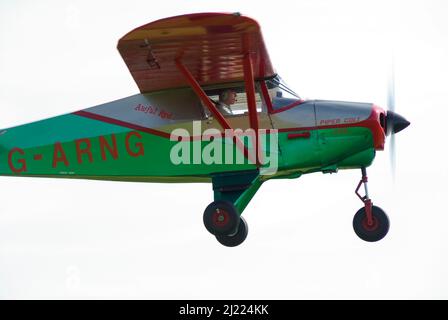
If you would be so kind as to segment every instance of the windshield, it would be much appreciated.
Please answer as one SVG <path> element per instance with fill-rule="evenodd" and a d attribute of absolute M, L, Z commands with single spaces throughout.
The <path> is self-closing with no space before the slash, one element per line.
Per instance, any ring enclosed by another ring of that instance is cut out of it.
<path fill-rule="evenodd" d="M 268 88 L 269 95 L 271 99 L 272 105 L 273 110 L 275 110 L 288 106 L 301 100 L 300 96 L 288 87 L 278 75 L 270 80 L 266 80 L 266 84 Z"/>

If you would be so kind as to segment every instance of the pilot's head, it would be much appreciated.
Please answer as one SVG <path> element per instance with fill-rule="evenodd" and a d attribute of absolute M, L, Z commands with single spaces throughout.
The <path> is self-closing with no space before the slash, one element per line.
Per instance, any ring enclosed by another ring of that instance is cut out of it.
<path fill-rule="evenodd" d="M 219 96 L 219 101 L 220 101 L 228 105 L 231 105 L 235 103 L 236 102 L 237 92 L 231 89 L 227 89 L 223 91 L 222 91 Z"/>

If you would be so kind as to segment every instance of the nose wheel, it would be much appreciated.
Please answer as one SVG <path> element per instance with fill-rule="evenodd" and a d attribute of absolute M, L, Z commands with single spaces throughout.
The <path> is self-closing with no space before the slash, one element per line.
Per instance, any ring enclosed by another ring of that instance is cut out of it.
<path fill-rule="evenodd" d="M 356 194 L 364 204 L 364 207 L 358 210 L 353 219 L 353 228 L 358 237 L 365 241 L 372 242 L 378 241 L 385 237 L 389 230 L 390 223 L 387 215 L 381 208 L 373 205 L 371 200 L 369 197 L 367 185 L 368 179 L 366 169 L 362 167 L 362 177 L 355 191 Z M 363 183 L 365 191 L 365 196 L 363 197 L 358 193 Z"/>
<path fill-rule="evenodd" d="M 376 206 L 372 206 L 371 212 L 372 222 L 370 225 L 366 216 L 366 210 L 364 207 L 358 210 L 354 217 L 353 222 L 353 226 L 354 230 L 358 237 L 365 241 L 371 242 L 375 242 L 380 240 L 385 237 L 388 232 L 389 228 L 389 220 L 387 215 L 381 208 Z"/>

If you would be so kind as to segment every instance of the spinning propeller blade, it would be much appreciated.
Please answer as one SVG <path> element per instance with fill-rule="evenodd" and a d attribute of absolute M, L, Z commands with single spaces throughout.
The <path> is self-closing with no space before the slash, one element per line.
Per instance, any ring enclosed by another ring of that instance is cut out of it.
<path fill-rule="evenodd" d="M 389 112 L 395 112 L 395 80 L 394 67 L 394 63 L 392 62 L 388 81 L 387 106 L 388 111 L 387 116 L 389 119 Z M 392 173 L 393 179 L 395 179 L 396 154 L 395 141 L 395 137 L 392 133 L 390 141 L 390 153 L 389 151 L 390 158 L 390 162 Z M 387 128 L 387 134 L 390 134 L 390 127 L 388 124 Z M 389 123 L 391 121 L 386 122 Z"/>
<path fill-rule="evenodd" d="M 395 76 L 394 65 L 392 62 L 388 83 L 387 108 L 386 124 L 387 128 L 386 133 L 387 135 L 391 135 L 390 142 L 390 160 L 392 171 L 393 177 L 395 177 L 396 161 L 396 157 L 395 134 L 409 126 L 410 122 L 400 115 L 395 112 Z"/>

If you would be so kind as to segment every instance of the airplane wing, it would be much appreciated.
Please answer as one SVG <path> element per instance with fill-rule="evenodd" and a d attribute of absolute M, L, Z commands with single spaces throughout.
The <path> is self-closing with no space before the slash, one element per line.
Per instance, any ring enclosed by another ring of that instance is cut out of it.
<path fill-rule="evenodd" d="M 120 39 L 117 46 L 120 53 L 138 86 L 142 94 L 171 88 L 186 87 L 188 83 L 176 67 L 175 59 L 180 59 L 193 75 L 201 86 L 229 82 L 244 81 L 243 58 L 247 53 L 251 55 L 255 79 L 275 75 L 262 36 L 259 24 L 254 20 L 239 14 L 211 13 L 196 13 L 158 20 L 134 29 Z"/>

